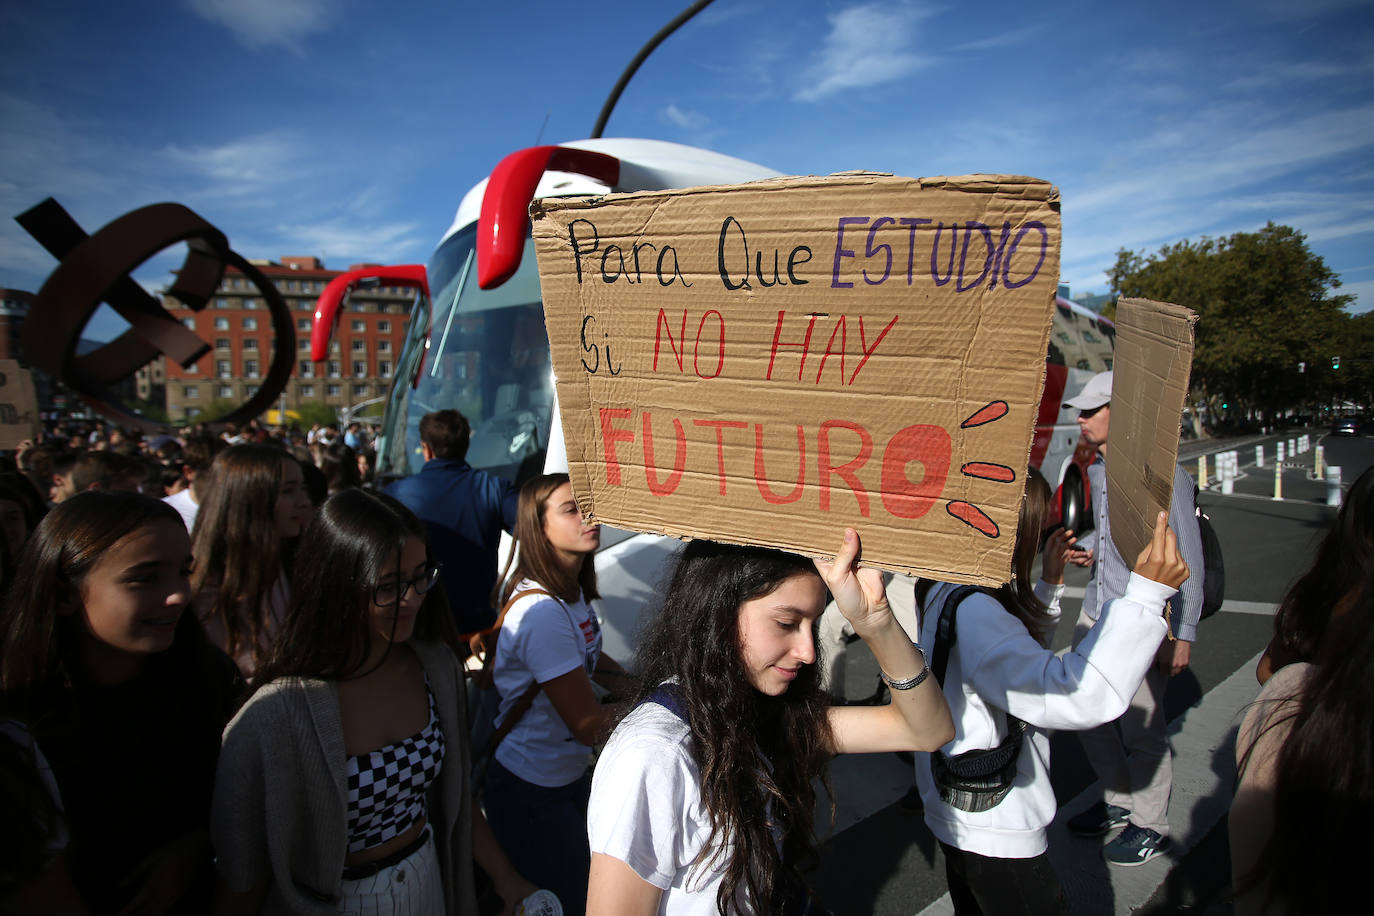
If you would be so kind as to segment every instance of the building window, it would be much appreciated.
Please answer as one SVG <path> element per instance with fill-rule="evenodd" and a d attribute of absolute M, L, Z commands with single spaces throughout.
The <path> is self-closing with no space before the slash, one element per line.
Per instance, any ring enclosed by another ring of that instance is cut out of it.
<path fill-rule="evenodd" d="M 388 340 L 382 340 L 378 342 L 378 348 L 379 352 L 385 353 L 391 351 L 391 342 Z"/>
<path fill-rule="evenodd" d="M 366 365 L 366 361 L 352 361 L 352 375 L 356 378 L 366 377 L 367 373 Z"/>
<path fill-rule="evenodd" d="M 381 378 L 388 379 L 390 378 L 392 373 L 391 366 L 391 362 L 388 360 L 380 360 L 378 364 L 378 373 Z"/>
<path fill-rule="evenodd" d="M 214 322 L 216 331 L 225 331 L 229 330 L 229 318 L 217 317 Z"/>
<path fill-rule="evenodd" d="M 304 397 L 313 397 L 315 392 L 313 384 L 305 384 L 300 386 L 300 394 Z"/>
<path fill-rule="evenodd" d="M 311 320 L 308 318 L 301 318 L 297 320 L 297 326 L 298 330 L 307 332 L 311 330 Z"/>
<path fill-rule="evenodd" d="M 391 329 L 389 320 L 380 320 L 377 325 L 377 331 L 381 333 L 389 333 Z"/>
<path fill-rule="evenodd" d="M 327 396 L 332 397 L 336 397 L 340 395 L 341 391 L 341 385 L 337 384 L 329 384 L 327 387 Z"/>
<path fill-rule="evenodd" d="M 227 399 L 234 397 L 234 390 L 232 386 L 223 385 L 218 387 L 217 392 L 217 397 Z"/>
<path fill-rule="evenodd" d="M 300 360 L 298 366 L 299 372 L 299 376 L 303 378 L 314 378 L 314 363 L 309 360 Z"/>
<path fill-rule="evenodd" d="M 258 300 L 248 297 L 243 300 L 243 308 L 251 310 L 257 310 L 260 306 Z"/>
<path fill-rule="evenodd" d="M 258 367 L 258 361 L 254 359 L 244 361 L 244 376 L 250 378 L 255 378 L 259 376 Z"/>
<path fill-rule="evenodd" d="M 327 364 L 327 373 L 330 378 L 340 378 L 341 372 L 340 362 L 336 360 L 330 360 Z"/>
<path fill-rule="evenodd" d="M 285 283 L 285 290 L 292 292 L 296 291 L 297 285 L 296 280 L 288 279 Z"/>
<path fill-rule="evenodd" d="M 258 340 L 254 338 L 247 338 L 243 340 L 243 349 L 248 350 L 258 350 Z"/>
<path fill-rule="evenodd" d="M 311 349 L 311 341 L 307 338 L 300 338 L 298 342 L 298 349 L 302 352 L 309 352 Z"/>
<path fill-rule="evenodd" d="M 215 338 L 215 348 L 218 350 L 230 350 L 230 340 L 227 338 Z"/>
<path fill-rule="evenodd" d="M 354 332 L 363 332 L 365 328 L 364 320 L 351 320 L 351 330 Z"/>
<path fill-rule="evenodd" d="M 232 378 L 231 364 L 229 360 L 218 360 L 216 363 L 216 373 L 219 378 L 224 379 Z"/>
<path fill-rule="evenodd" d="M 356 353 L 361 352 L 366 352 L 366 341 L 362 339 L 354 339 L 351 346 L 352 351 Z"/>
<path fill-rule="evenodd" d="M 306 311 L 310 310 L 311 306 L 310 300 L 302 299 L 298 299 L 296 302 L 296 308 L 299 310 Z"/>
<path fill-rule="evenodd" d="M 366 397 L 370 391 L 366 384 L 356 384 L 352 386 L 352 392 L 354 397 Z"/>
<path fill-rule="evenodd" d="M 182 393 L 184 398 L 190 399 L 199 397 L 199 393 L 198 386 L 192 385 L 188 385 L 182 387 Z"/>
<path fill-rule="evenodd" d="M 251 397 L 257 394 L 260 386 L 252 385 L 248 385 L 245 390 L 245 394 L 247 397 Z"/>
<path fill-rule="evenodd" d="M 184 370 L 189 374 L 197 374 L 199 371 L 199 363 L 193 363 L 188 367 Z"/>
<path fill-rule="evenodd" d="M 195 319 L 192 317 L 188 317 L 181 320 L 185 327 L 193 331 L 195 330 Z"/>
<path fill-rule="evenodd" d="M 242 321 L 242 326 L 244 330 L 257 330 L 257 319 L 254 317 L 245 317 Z"/>
<path fill-rule="evenodd" d="M 231 287 L 234 289 L 241 289 L 243 283 L 242 278 L 238 277 L 234 277 L 231 282 Z"/>

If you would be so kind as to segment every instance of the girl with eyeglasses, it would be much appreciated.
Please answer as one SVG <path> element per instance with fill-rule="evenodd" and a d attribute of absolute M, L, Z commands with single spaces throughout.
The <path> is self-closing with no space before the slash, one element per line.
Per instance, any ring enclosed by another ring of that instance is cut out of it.
<path fill-rule="evenodd" d="M 430 561 L 423 524 L 396 500 L 374 491 L 350 488 L 327 499 L 302 538 L 290 605 L 252 696 L 227 727 L 217 777 L 212 821 L 223 912 L 477 913 L 472 864 L 474 857 L 492 879 L 508 910 L 535 889 L 512 869 L 471 798 L 466 713 L 460 698 L 461 671 L 453 651 L 458 637 L 437 584 L 438 568 Z"/>
<path fill-rule="evenodd" d="M 589 768 L 591 746 L 605 740 L 623 706 L 599 703 L 592 682 L 623 695 L 632 689 L 621 666 L 601 651 L 600 624 L 589 602 L 598 597 L 593 557 L 599 545 L 599 526 L 584 524 L 566 473 L 531 478 L 521 489 L 515 531 L 519 555 L 499 591 L 497 605 L 505 610 L 494 663 L 494 684 L 500 697 L 494 751 L 486 773 L 485 807 L 498 840 L 521 872 L 559 897 L 566 914 L 580 914 L 585 903 L 590 855 L 586 831 L 586 814 L 591 782 Z"/>

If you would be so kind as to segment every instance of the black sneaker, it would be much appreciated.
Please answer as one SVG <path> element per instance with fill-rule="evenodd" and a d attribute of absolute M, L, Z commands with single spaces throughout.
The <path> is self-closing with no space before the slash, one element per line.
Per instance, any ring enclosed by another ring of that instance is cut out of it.
<path fill-rule="evenodd" d="M 1167 851 L 1171 844 L 1170 839 L 1149 828 L 1144 828 L 1128 823 L 1125 829 L 1113 840 L 1106 845 L 1103 850 L 1104 859 L 1111 864 L 1122 866 L 1138 866 Z"/>
<path fill-rule="evenodd" d="M 1104 835 L 1112 829 L 1127 824 L 1130 812 L 1119 806 L 1108 804 L 1104 801 L 1099 801 L 1077 815 L 1069 819 L 1066 825 L 1069 831 L 1080 836 L 1093 837 Z"/>

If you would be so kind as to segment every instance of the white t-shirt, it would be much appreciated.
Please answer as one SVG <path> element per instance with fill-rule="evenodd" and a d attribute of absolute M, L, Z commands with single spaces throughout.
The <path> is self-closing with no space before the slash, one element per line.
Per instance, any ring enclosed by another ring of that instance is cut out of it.
<path fill-rule="evenodd" d="M 601 652 L 602 638 L 599 620 L 585 598 L 568 605 L 548 595 L 536 595 L 516 601 L 506 615 L 498 641 L 493 677 L 501 701 L 496 721 L 500 722 L 534 681 L 542 684 L 583 666 L 590 678 Z M 590 748 L 576 740 L 542 689 L 525 715 L 497 748 L 495 758 L 509 771 L 525 781 L 547 787 L 566 786 L 582 776 L 590 760 Z M 517 586 L 517 593 L 541 587 L 526 579 Z"/>
<path fill-rule="evenodd" d="M 175 508 L 182 518 L 189 533 L 193 530 L 198 510 L 198 505 L 191 496 L 190 487 L 166 497 L 162 500 Z"/>
<path fill-rule="evenodd" d="M 700 773 L 692 754 L 692 741 L 688 725 L 661 704 L 651 702 L 640 705 L 622 720 L 600 756 L 594 774 L 588 816 L 590 850 L 625 862 L 640 878 L 663 890 L 658 910 L 660 916 L 716 916 L 716 898 L 730 850 L 706 865 L 692 865 L 710 837 L 710 819 L 700 797 Z"/>

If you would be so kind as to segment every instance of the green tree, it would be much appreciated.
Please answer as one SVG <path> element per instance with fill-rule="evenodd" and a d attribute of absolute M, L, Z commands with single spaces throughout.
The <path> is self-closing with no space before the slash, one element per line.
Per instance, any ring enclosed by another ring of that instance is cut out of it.
<path fill-rule="evenodd" d="M 292 409 L 298 413 L 300 417 L 299 423 L 302 427 L 307 429 L 317 422 L 322 426 L 337 422 L 338 413 L 334 407 L 322 402 L 305 402 Z"/>
<path fill-rule="evenodd" d="M 1167 245 L 1151 256 L 1121 249 L 1109 275 L 1114 295 L 1170 301 L 1191 308 L 1199 314 L 1192 374 L 1193 399 L 1206 401 L 1217 407 L 1224 399 L 1234 409 L 1255 408 L 1267 412 L 1290 406 L 1323 402 L 1333 394 L 1336 381 L 1330 366 L 1331 349 L 1348 331 L 1351 318 L 1343 309 L 1354 297 L 1334 293 L 1340 280 L 1308 246 L 1301 231 L 1271 222 L 1259 231 Z"/>

